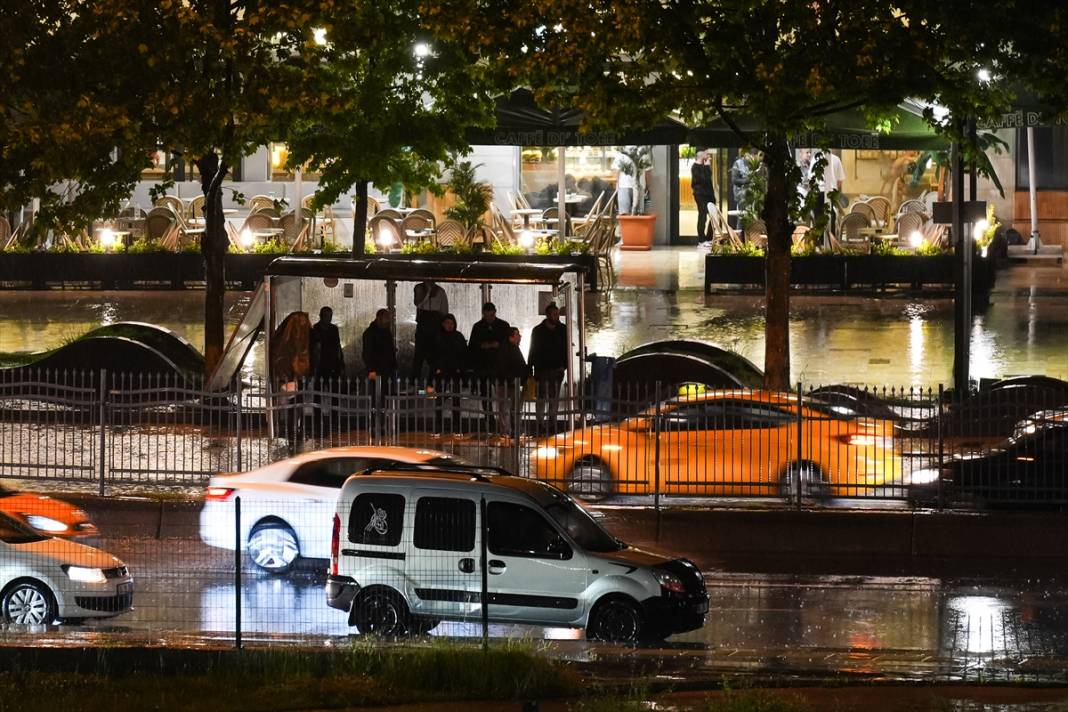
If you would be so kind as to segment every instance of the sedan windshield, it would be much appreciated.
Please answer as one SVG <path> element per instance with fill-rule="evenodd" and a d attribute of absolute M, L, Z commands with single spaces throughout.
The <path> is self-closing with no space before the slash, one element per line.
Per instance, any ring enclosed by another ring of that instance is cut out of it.
<path fill-rule="evenodd" d="M 622 549 L 627 546 L 612 536 L 591 517 L 587 511 L 578 505 L 569 497 L 563 495 L 544 505 L 549 514 L 568 534 L 578 545 L 587 551 L 595 553 L 614 552 Z"/>
<path fill-rule="evenodd" d="M 6 515 L 0 514 L 0 541 L 9 544 L 20 544 L 31 543 L 47 539 L 48 537 L 43 536 L 33 529 Z"/>

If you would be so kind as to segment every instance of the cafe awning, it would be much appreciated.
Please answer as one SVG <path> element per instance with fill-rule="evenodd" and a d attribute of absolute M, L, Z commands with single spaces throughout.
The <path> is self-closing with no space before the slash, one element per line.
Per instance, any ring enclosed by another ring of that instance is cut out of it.
<path fill-rule="evenodd" d="M 686 142 L 687 128 L 683 123 L 667 117 L 651 128 L 619 128 L 614 130 L 585 132 L 580 129 L 584 115 L 582 111 L 568 108 L 546 109 L 537 105 L 531 91 L 519 88 L 506 96 L 497 97 L 495 111 L 496 126 L 492 129 L 472 128 L 467 131 L 467 140 L 473 145 L 546 146 L 609 146 L 632 145 L 672 145 Z"/>

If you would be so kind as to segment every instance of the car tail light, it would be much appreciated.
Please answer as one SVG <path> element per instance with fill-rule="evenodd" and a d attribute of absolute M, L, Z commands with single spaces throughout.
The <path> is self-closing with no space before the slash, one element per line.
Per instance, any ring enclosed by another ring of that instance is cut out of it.
<path fill-rule="evenodd" d="M 229 500 L 236 490 L 232 488 L 213 486 L 209 486 L 205 491 L 205 501 L 225 501 Z"/>
<path fill-rule="evenodd" d="M 339 514 L 335 513 L 333 517 L 330 554 L 331 558 L 330 565 L 330 575 L 337 576 L 339 568 L 340 525 L 341 526 Z"/>
<path fill-rule="evenodd" d="M 889 447 L 891 442 L 889 438 L 865 434 L 858 434 L 854 433 L 843 437 L 843 439 L 848 445 L 858 447 Z"/>

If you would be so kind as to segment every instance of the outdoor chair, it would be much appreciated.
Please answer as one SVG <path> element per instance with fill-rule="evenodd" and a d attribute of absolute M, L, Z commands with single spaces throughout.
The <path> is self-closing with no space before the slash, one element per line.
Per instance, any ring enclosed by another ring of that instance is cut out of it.
<path fill-rule="evenodd" d="M 386 208 L 376 211 L 375 216 L 376 217 L 386 218 L 398 221 L 402 220 L 404 216 L 400 211 L 392 208 Z"/>
<path fill-rule="evenodd" d="M 871 222 L 867 216 L 861 213 L 851 212 L 842 218 L 839 225 L 839 239 L 843 247 L 847 248 L 858 249 L 862 251 L 870 251 L 870 243 L 867 237 L 861 233 L 861 229 L 871 227 Z"/>
<path fill-rule="evenodd" d="M 897 243 L 898 247 L 913 249 L 915 248 L 911 243 L 913 233 L 918 232 L 923 234 L 924 230 L 924 219 L 922 214 L 915 212 L 908 212 L 899 216 L 896 222 L 897 236 Z"/>
<path fill-rule="evenodd" d="M 265 213 L 260 212 L 258 213 L 253 213 L 247 216 L 240 231 L 247 229 L 253 231 L 265 229 L 269 229 L 274 227 L 274 221 L 271 216 Z"/>
<path fill-rule="evenodd" d="M 554 206 L 544 210 L 542 214 L 542 218 L 545 223 L 551 227 L 554 222 L 560 223 L 558 216 L 559 208 Z M 574 234 L 570 216 L 565 213 L 564 225 L 562 229 L 558 224 L 558 232 L 562 238 Z"/>
<path fill-rule="evenodd" d="M 145 238 L 149 241 L 157 241 L 169 247 L 177 228 L 176 216 L 169 207 L 155 207 L 146 214 L 145 221 Z"/>
<path fill-rule="evenodd" d="M 189 219 L 200 219 L 204 217 L 204 211 L 205 197 L 202 195 L 198 195 L 191 200 L 187 208 L 186 214 Z"/>
<path fill-rule="evenodd" d="M 858 201 L 852 205 L 850 213 L 862 215 L 866 217 L 870 225 L 876 224 L 876 218 L 877 220 L 875 209 L 868 202 Z"/>
<path fill-rule="evenodd" d="M 585 216 L 577 217 L 572 217 L 571 220 L 577 231 L 583 225 L 596 220 L 599 216 L 601 203 L 606 192 L 602 191 L 591 205 Z"/>
<path fill-rule="evenodd" d="M 157 199 L 155 203 L 155 207 L 165 207 L 169 208 L 179 215 L 184 214 L 185 206 L 181 199 L 174 196 L 164 195 Z"/>
<path fill-rule="evenodd" d="M 744 229 L 744 234 L 747 241 L 755 245 L 762 247 L 766 247 L 767 243 L 767 230 L 766 225 L 762 219 L 752 220 Z"/>
<path fill-rule="evenodd" d="M 810 230 L 810 227 L 806 225 L 796 225 L 792 237 L 792 245 L 802 245 L 808 238 L 808 234 Z"/>
<path fill-rule="evenodd" d="M 428 211 L 415 211 L 404 217 L 401 223 L 401 231 L 405 243 L 413 243 L 418 242 L 433 236 L 424 233 L 429 230 L 432 231 L 434 227 L 434 223 L 433 219 L 417 213 L 428 213 Z"/>
<path fill-rule="evenodd" d="M 280 211 L 272 205 L 270 206 L 265 206 L 261 205 L 250 211 L 250 214 L 254 214 L 265 215 L 277 221 L 280 217 Z"/>
<path fill-rule="evenodd" d="M 866 202 L 873 208 L 875 215 L 875 225 L 882 227 L 888 227 L 891 221 L 892 207 L 890 200 L 882 196 L 873 196 Z"/>
<path fill-rule="evenodd" d="M 898 216 L 900 216 L 910 212 L 926 214 L 927 210 L 926 204 L 922 200 L 916 199 L 911 199 L 903 202 L 898 209 Z"/>
<path fill-rule="evenodd" d="M 379 212 L 367 222 L 376 247 L 385 251 L 399 249 L 403 243 L 403 235 L 398 220 L 384 214 L 393 211 L 387 209 Z"/>
<path fill-rule="evenodd" d="M 255 195 L 248 202 L 248 207 L 250 212 L 255 212 L 259 209 L 266 208 L 276 210 L 274 198 L 264 195 Z"/>
<path fill-rule="evenodd" d="M 434 238 L 435 244 L 440 247 L 447 247 L 466 244 L 467 240 L 466 230 L 458 221 L 447 219 L 438 224 Z"/>
<path fill-rule="evenodd" d="M 298 230 L 296 218 L 297 213 L 291 210 L 282 215 L 279 221 L 279 226 L 283 231 L 280 238 L 289 246 L 289 252 L 303 251 L 307 246 L 307 239 L 315 227 L 315 217 L 313 211 L 308 208 L 301 208 L 301 222 Z"/>
<path fill-rule="evenodd" d="M 429 221 L 431 228 L 436 224 L 437 220 L 433 212 L 424 208 L 418 208 L 408 213 L 407 217 L 419 217 Z"/>
<path fill-rule="evenodd" d="M 13 236 L 13 232 L 7 217 L 0 216 L 0 250 L 9 249 Z"/>
<path fill-rule="evenodd" d="M 491 215 L 493 226 L 491 233 L 493 240 L 500 245 L 518 245 L 518 238 L 510 223 L 504 216 L 496 204 L 491 204 Z"/>

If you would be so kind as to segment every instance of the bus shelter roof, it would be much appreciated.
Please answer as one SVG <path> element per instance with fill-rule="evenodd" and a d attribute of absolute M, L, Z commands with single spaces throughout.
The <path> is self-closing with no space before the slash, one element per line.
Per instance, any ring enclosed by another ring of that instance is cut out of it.
<path fill-rule="evenodd" d="M 371 258 L 358 259 L 317 257 L 279 257 L 268 266 L 267 276 L 275 276 L 384 281 L 423 281 L 504 284 L 558 284 L 567 273 L 585 274 L 586 267 L 576 264 L 548 264 L 527 262 L 454 261 L 450 260 Z"/>

